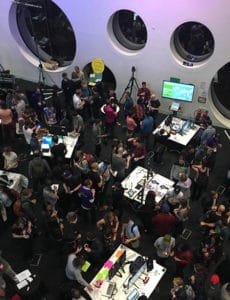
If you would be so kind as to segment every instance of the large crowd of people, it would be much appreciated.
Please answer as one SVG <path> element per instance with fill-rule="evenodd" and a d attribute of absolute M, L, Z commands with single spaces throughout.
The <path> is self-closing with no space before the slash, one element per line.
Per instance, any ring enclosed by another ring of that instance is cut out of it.
<path fill-rule="evenodd" d="M 216 157 L 222 146 L 220 138 L 209 117 L 205 115 L 198 120 L 200 128 L 197 134 L 181 152 L 171 166 L 171 172 L 166 176 L 175 182 L 174 186 L 158 204 L 155 200 L 156 194 L 153 190 L 148 193 L 145 203 L 136 213 L 136 218 L 141 220 L 141 227 L 129 212 L 128 200 L 123 196 L 122 180 L 138 166 L 145 167 L 148 151 L 154 151 L 154 165 L 164 165 L 167 148 L 167 138 L 171 135 L 170 131 L 160 130 L 154 137 L 152 133 L 159 124 L 160 101 L 147 87 L 146 81 L 139 89 L 134 100 L 128 90 L 124 94 L 124 103 L 120 104 L 113 89 L 105 91 L 101 82 L 89 87 L 83 72 L 76 66 L 69 80 L 68 74 L 63 73 L 62 80 L 63 97 L 54 89 L 52 98 L 46 101 L 40 87 L 36 88 L 30 99 L 19 89 L 7 94 L 6 99 L 0 99 L 0 115 L 2 130 L 2 169 L 7 171 L 0 179 L 0 209 L 2 222 L 12 227 L 12 236 L 17 247 L 23 248 L 24 258 L 28 263 L 49 244 L 59 250 L 65 265 L 66 286 L 60 292 L 60 299 L 90 299 L 90 293 L 95 287 L 84 278 L 82 267 L 87 261 L 97 271 L 113 252 L 119 244 L 123 243 L 138 252 L 142 245 L 142 235 L 147 233 L 153 240 L 153 256 L 159 264 L 168 267 L 169 260 L 174 262 L 174 277 L 168 299 L 226 300 L 230 298 L 230 283 L 222 282 L 218 274 L 210 274 L 211 267 L 220 259 L 224 252 L 224 243 L 230 239 L 230 219 L 229 202 L 217 191 L 208 192 L 209 178 L 215 170 Z M 49 133 L 49 129 L 53 126 L 64 126 L 69 134 L 79 138 L 71 159 L 66 159 L 66 145 L 53 134 L 50 159 L 43 157 L 41 149 L 42 136 Z M 19 153 L 11 148 L 18 132 L 23 137 L 28 169 L 23 171 L 29 180 L 28 188 L 24 187 L 16 191 L 10 188 L 7 172 L 21 173 Z M 186 239 L 181 239 L 192 212 L 192 201 L 200 201 L 202 210 L 199 222 L 200 234 L 199 248 L 194 250 Z M 0 257 L 0 299 L 7 299 L 7 287 L 2 275 L 6 274 L 16 281 L 15 273 L 7 261 Z M 117 129 L 122 127 L 127 131 L 121 139 L 117 134 Z M 104 156 L 103 149 L 107 144 L 111 145 L 111 152 Z M 93 147 L 86 153 L 88 139 Z M 188 268 L 193 271 L 186 277 Z"/>

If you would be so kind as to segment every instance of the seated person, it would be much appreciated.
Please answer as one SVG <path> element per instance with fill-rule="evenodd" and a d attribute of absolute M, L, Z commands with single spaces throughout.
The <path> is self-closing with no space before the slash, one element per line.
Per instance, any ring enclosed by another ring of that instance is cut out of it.
<path fill-rule="evenodd" d="M 128 245 L 135 249 L 139 247 L 140 243 L 140 238 L 141 238 L 138 226 L 133 222 L 129 216 L 128 215 L 125 219 L 124 217 L 124 223 L 122 224 L 121 237 L 122 240 L 125 245 Z"/>
<path fill-rule="evenodd" d="M 56 109 L 52 106 L 46 106 L 46 108 L 45 106 L 43 110 L 44 112 L 44 118 L 47 125 L 53 125 L 57 123 L 56 114 Z"/>

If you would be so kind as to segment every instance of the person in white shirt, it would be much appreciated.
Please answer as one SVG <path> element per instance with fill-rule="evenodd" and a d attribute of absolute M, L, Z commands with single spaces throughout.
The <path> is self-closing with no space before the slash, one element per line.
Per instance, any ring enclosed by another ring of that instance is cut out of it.
<path fill-rule="evenodd" d="M 23 124 L 23 129 L 22 127 L 23 132 L 27 145 L 30 145 L 33 133 L 35 131 L 36 127 L 35 125 L 34 127 L 34 124 L 29 122 L 29 123 L 26 122 L 24 126 Z"/>
<path fill-rule="evenodd" d="M 8 171 L 15 171 L 18 166 L 18 158 L 17 154 L 13 151 L 12 151 L 11 147 L 6 147 L 4 150 L 3 154 L 2 154 L 4 158 L 4 169 Z"/>
<path fill-rule="evenodd" d="M 74 109 L 78 111 L 83 109 L 84 105 L 84 101 L 82 101 L 80 97 L 81 93 L 82 92 L 78 89 L 77 89 L 74 94 L 73 97 L 73 105 Z"/>
<path fill-rule="evenodd" d="M 82 256 L 77 256 L 77 255 L 82 249 L 82 247 L 78 247 L 75 252 L 71 253 L 68 257 L 66 266 L 65 271 L 67 278 L 71 280 L 75 280 L 84 287 L 88 287 L 86 288 L 90 291 L 94 290 L 93 289 L 92 287 L 87 281 L 86 282 L 82 276 L 81 271 L 81 269 L 85 262 Z"/>

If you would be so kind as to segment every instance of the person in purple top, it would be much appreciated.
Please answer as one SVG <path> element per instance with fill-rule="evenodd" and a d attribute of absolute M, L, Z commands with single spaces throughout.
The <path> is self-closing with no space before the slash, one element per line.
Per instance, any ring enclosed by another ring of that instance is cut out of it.
<path fill-rule="evenodd" d="M 86 178 L 83 184 L 79 189 L 78 192 L 78 196 L 80 200 L 83 214 L 83 219 L 89 221 L 87 222 L 92 224 L 93 221 L 95 221 L 95 203 L 94 205 L 95 197 L 95 189 L 92 189 L 92 180 Z"/>

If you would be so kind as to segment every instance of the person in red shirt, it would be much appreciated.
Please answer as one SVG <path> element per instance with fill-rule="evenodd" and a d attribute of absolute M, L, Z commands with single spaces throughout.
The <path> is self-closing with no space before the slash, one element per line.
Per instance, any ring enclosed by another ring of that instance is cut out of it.
<path fill-rule="evenodd" d="M 131 156 L 131 168 L 133 169 L 138 166 L 144 166 L 145 156 L 146 158 L 147 153 L 145 145 L 143 143 L 142 144 L 138 138 L 130 138 L 128 141 L 132 143 L 133 147 L 132 153 Z"/>
<path fill-rule="evenodd" d="M 146 82 L 142 82 L 142 87 L 138 89 L 138 91 L 137 96 L 139 97 L 143 97 L 145 105 L 147 106 L 148 102 L 150 98 L 151 93 L 149 89 L 146 86 Z"/>
<path fill-rule="evenodd" d="M 152 219 L 153 230 L 156 236 L 160 237 L 161 236 L 165 236 L 163 235 L 172 233 L 176 219 L 170 212 L 170 208 L 168 204 L 166 203 L 164 203 L 161 208 L 161 212 L 159 213 L 155 216 Z"/>
<path fill-rule="evenodd" d="M 109 137 L 112 138 L 113 138 L 114 127 L 116 122 L 117 113 L 115 112 L 111 103 L 111 101 L 108 101 L 106 105 L 105 105 L 103 109 L 105 113 L 105 122 L 106 132 L 107 132 Z"/>
<path fill-rule="evenodd" d="M 126 118 L 127 132 L 127 136 L 129 137 L 133 137 L 135 130 L 137 126 L 137 123 L 135 121 L 133 116 L 135 115 L 133 113 L 129 113 Z"/>
<path fill-rule="evenodd" d="M 173 256 L 176 266 L 176 276 L 180 276 L 183 277 L 183 271 L 187 264 L 188 265 L 192 260 L 192 252 L 188 244 L 183 242 L 181 242 L 175 247 L 174 252 L 174 256 Z"/>

